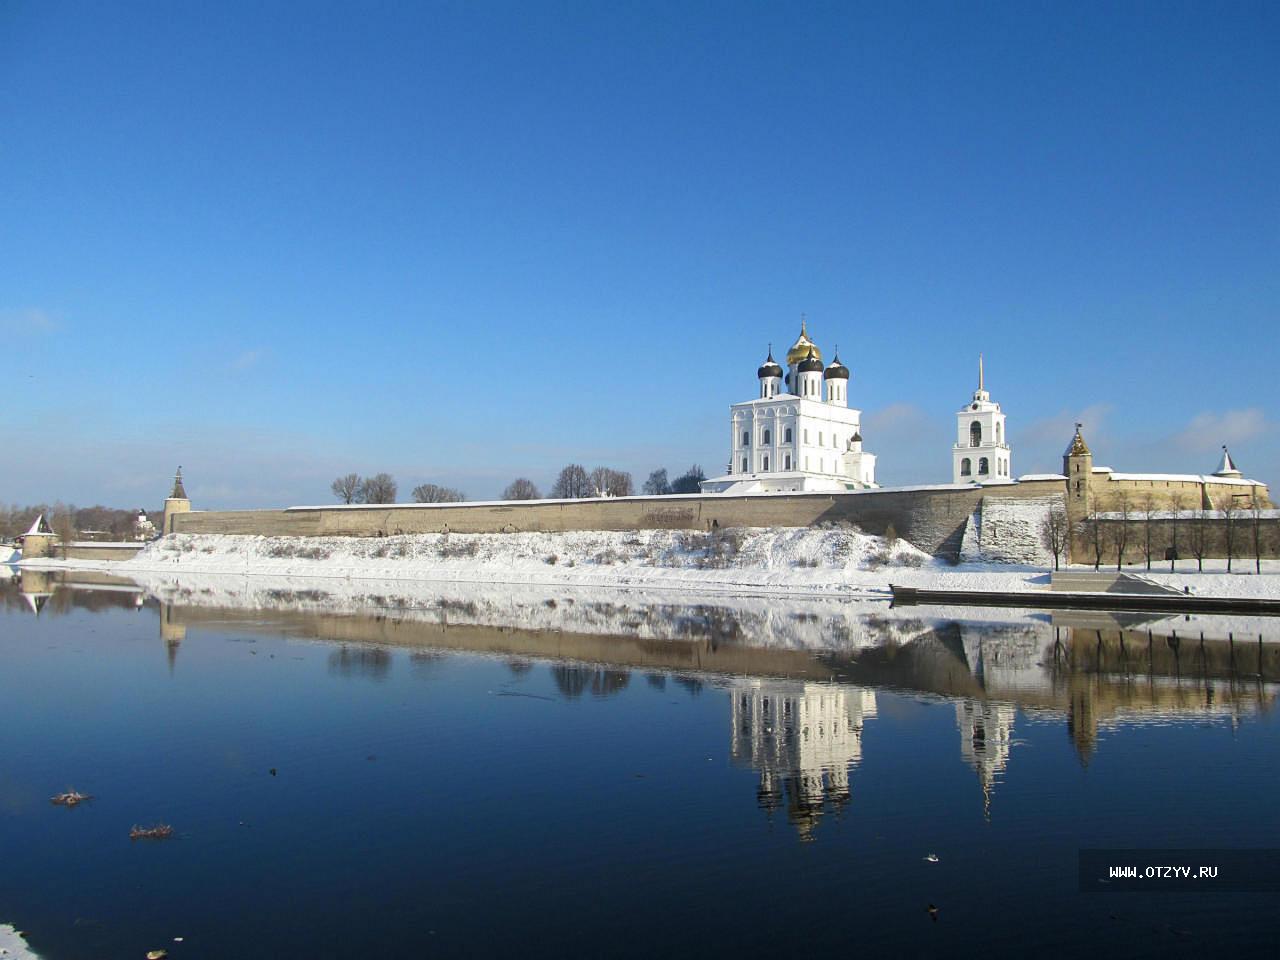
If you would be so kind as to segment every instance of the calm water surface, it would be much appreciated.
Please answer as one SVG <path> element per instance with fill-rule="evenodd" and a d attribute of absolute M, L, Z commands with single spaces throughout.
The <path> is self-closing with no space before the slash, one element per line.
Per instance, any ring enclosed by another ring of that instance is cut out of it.
<path fill-rule="evenodd" d="M 898 956 L 1198 956 L 1270 952 L 1280 931 L 1275 894 L 1081 894 L 1075 860 L 1080 847 L 1280 847 L 1280 734 L 1275 715 L 1278 637 L 1256 622 L 1074 623 L 1012 612 L 934 617 L 845 604 L 574 597 L 548 592 L 334 594 L 328 587 L 211 583 L 77 584 L 33 576 L 4 586 L 0 642 L 0 913 L 46 958 L 139 957 L 162 946 L 174 957 L 835 955 Z M 130 842 L 129 827 L 163 822 L 177 830 L 170 841 Z M 75 810 L 52 806 L 49 797 L 71 787 L 95 797 Z"/>

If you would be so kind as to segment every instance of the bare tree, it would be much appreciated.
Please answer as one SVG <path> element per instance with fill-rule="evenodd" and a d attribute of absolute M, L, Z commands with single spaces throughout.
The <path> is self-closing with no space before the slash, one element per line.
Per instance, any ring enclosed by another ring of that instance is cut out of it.
<path fill-rule="evenodd" d="M 1179 550 L 1178 535 L 1182 512 L 1185 506 L 1185 499 L 1182 493 L 1178 492 L 1173 495 L 1170 502 L 1171 509 L 1170 532 L 1171 543 L 1169 552 L 1170 572 L 1174 572 Z"/>
<path fill-rule="evenodd" d="M 1098 505 L 1097 498 L 1091 498 L 1087 515 L 1081 523 L 1082 533 L 1087 536 L 1092 544 L 1095 557 L 1094 570 L 1099 570 L 1103 553 L 1103 531 L 1102 520 Z"/>
<path fill-rule="evenodd" d="M 77 529 L 75 521 L 75 510 L 73 506 L 56 503 L 54 507 L 54 514 L 51 526 L 58 538 L 63 551 L 64 560 L 68 558 L 70 546 L 77 538 Z"/>
<path fill-rule="evenodd" d="M 1115 496 L 1113 503 L 1119 516 L 1118 523 L 1113 524 L 1113 533 L 1112 538 L 1116 551 L 1116 571 L 1122 570 L 1123 556 L 1128 544 L 1130 532 L 1129 527 L 1129 521 L 1131 510 L 1131 501 L 1127 492 L 1121 491 Z"/>
<path fill-rule="evenodd" d="M 630 473 L 615 470 L 605 467 L 597 467 L 591 474 L 590 479 L 596 495 L 604 497 L 631 496 L 634 492 L 633 481 Z"/>
<path fill-rule="evenodd" d="M 334 480 L 331 486 L 331 493 L 345 504 L 351 504 L 358 501 L 362 486 L 362 481 L 359 475 L 355 473 L 349 473 Z"/>
<path fill-rule="evenodd" d="M 1209 512 L 1202 499 L 1200 505 L 1195 511 L 1194 517 L 1189 530 L 1189 546 L 1197 560 L 1197 570 L 1203 572 L 1203 561 L 1206 555 L 1209 541 L 1208 520 Z"/>
<path fill-rule="evenodd" d="M 535 484 L 527 478 L 519 477 L 506 487 L 502 494 L 502 500 L 534 500 L 541 499 L 542 495 Z"/>
<path fill-rule="evenodd" d="M 1060 569 L 1059 560 L 1067 548 L 1070 530 L 1070 523 L 1063 503 L 1055 502 L 1042 518 L 1039 530 L 1041 541 L 1052 553 L 1055 571 Z"/>
<path fill-rule="evenodd" d="M 667 470 L 663 467 L 653 471 L 643 485 L 643 492 L 648 495 L 665 495 L 671 493 L 671 486 L 668 480 Z"/>
<path fill-rule="evenodd" d="M 594 491 L 589 477 L 585 469 L 580 464 L 570 464 L 562 469 L 551 490 L 551 497 L 558 499 L 577 499 L 591 497 Z"/>
<path fill-rule="evenodd" d="M 429 483 L 425 483 L 414 488 L 412 492 L 415 503 L 449 503 L 464 502 L 466 498 L 465 494 L 456 489 Z"/>
<path fill-rule="evenodd" d="M 707 479 L 700 465 L 693 464 L 685 474 L 675 480 L 671 486 L 671 492 L 677 494 L 695 494 L 700 492 L 700 481 Z"/>
<path fill-rule="evenodd" d="M 374 476 L 365 479 L 361 482 L 359 501 L 370 504 L 392 504 L 396 502 L 397 486 L 396 482 L 388 473 L 379 473 Z"/>
<path fill-rule="evenodd" d="M 1146 491 L 1140 499 L 1139 504 L 1139 509 L 1143 517 L 1144 531 L 1146 569 L 1150 571 L 1152 567 L 1152 530 L 1156 506 L 1154 491 Z"/>
<path fill-rule="evenodd" d="M 1227 572 L 1231 574 L 1235 546 L 1236 524 L 1241 511 L 1239 504 L 1229 494 L 1225 499 L 1220 510 L 1224 524 L 1224 534 L 1227 564 Z"/>
<path fill-rule="evenodd" d="M 1253 545 L 1255 556 L 1255 572 L 1261 575 L 1262 531 L 1262 509 L 1261 499 L 1255 491 L 1251 499 L 1250 506 Z"/>

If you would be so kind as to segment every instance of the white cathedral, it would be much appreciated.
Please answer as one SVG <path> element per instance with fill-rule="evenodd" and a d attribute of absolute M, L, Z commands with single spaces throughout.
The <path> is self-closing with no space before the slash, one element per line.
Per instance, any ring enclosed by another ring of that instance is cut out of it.
<path fill-rule="evenodd" d="M 731 405 L 731 451 L 727 474 L 701 482 L 702 492 L 735 493 L 797 491 L 840 491 L 874 488 L 875 455 L 864 452 L 860 425 L 861 411 L 848 407 L 849 370 L 839 361 L 838 350 L 831 364 L 824 367 L 821 350 L 808 338 L 806 324 L 802 319 L 800 335 L 787 354 L 786 374 L 770 353 L 758 371 L 759 397 Z"/>

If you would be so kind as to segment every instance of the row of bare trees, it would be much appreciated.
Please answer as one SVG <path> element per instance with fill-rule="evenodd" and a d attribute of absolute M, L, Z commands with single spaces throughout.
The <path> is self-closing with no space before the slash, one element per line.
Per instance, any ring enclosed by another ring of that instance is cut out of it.
<path fill-rule="evenodd" d="M 27 532 L 39 515 L 44 514 L 48 523 L 61 538 L 68 541 L 87 535 L 106 540 L 133 540 L 138 534 L 137 521 L 139 510 L 111 508 L 100 505 L 78 508 L 73 505 L 58 502 L 50 504 L 0 506 L 0 539 L 12 539 Z M 158 522 L 161 511 L 156 511 L 150 516 Z"/>
<path fill-rule="evenodd" d="M 681 476 L 669 483 L 668 478 L 668 472 L 665 467 L 653 471 L 643 485 L 643 492 L 648 495 L 691 494 L 700 492 L 700 484 L 706 477 L 700 465 L 694 464 Z"/>
<path fill-rule="evenodd" d="M 1230 573 L 1236 560 L 1245 560 L 1251 551 L 1255 572 L 1260 574 L 1263 552 L 1280 553 L 1280 525 L 1266 522 L 1266 510 L 1258 497 L 1245 504 L 1229 499 L 1214 510 L 1198 502 L 1191 510 L 1181 495 L 1172 496 L 1164 508 L 1159 507 L 1153 494 L 1145 494 L 1136 500 L 1123 491 L 1104 504 L 1094 501 L 1085 517 L 1072 529 L 1063 505 L 1057 503 L 1041 521 L 1040 536 L 1045 547 L 1053 554 L 1055 570 L 1059 568 L 1059 560 L 1069 554 L 1072 534 L 1091 549 L 1095 571 L 1101 568 L 1105 558 L 1114 557 L 1117 571 L 1121 569 L 1135 537 L 1139 537 L 1146 569 L 1151 570 L 1155 561 L 1168 560 L 1171 573 L 1185 553 L 1196 560 L 1198 571 L 1203 571 L 1204 560 L 1218 552 L 1219 543 Z M 1162 558 L 1158 556 L 1161 526 L 1167 534 Z"/>

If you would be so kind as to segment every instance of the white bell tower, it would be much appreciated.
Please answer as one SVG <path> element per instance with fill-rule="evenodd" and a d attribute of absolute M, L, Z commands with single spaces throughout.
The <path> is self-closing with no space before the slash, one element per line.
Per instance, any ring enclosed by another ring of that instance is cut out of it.
<path fill-rule="evenodd" d="M 1011 480 L 1010 450 L 1005 430 L 1005 417 L 999 404 L 991 401 L 989 393 L 985 389 L 983 359 L 980 354 L 978 388 L 973 394 L 970 403 L 957 412 L 957 440 L 953 447 L 953 482 L 959 484 Z"/>

